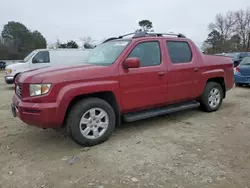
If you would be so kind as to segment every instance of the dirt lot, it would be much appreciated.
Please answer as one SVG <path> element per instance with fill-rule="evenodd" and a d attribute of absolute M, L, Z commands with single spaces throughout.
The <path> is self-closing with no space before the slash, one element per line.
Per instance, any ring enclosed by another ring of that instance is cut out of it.
<path fill-rule="evenodd" d="M 77 145 L 69 138 L 52 130 L 44 130 L 28 126 L 23 123 L 17 118 L 13 118 L 10 109 L 10 105 L 14 87 L 8 86 L 3 81 L 3 71 L 0 76 L 0 187 L 38 187 L 48 188 L 53 187 L 68 188 L 93 187 L 98 188 L 127 187 L 149 187 L 154 188 L 159 187 L 166 188 L 171 187 L 180 188 L 222 187 L 229 188 L 234 187 L 241 188 L 250 187 L 250 88 L 235 88 L 230 91 L 220 110 L 215 113 L 206 113 L 195 110 L 188 111 L 123 125 L 116 129 L 112 137 L 106 143 L 90 148 L 83 148 Z M 69 165 L 69 159 L 75 155 L 75 164 Z"/>

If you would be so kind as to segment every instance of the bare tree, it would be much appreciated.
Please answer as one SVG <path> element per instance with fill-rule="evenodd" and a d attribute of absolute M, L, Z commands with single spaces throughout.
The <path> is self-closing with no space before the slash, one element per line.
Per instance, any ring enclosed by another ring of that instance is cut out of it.
<path fill-rule="evenodd" d="M 82 43 L 81 47 L 82 46 L 83 48 L 85 44 L 93 45 L 93 44 L 95 41 L 89 36 L 85 37 L 80 38 L 80 40 Z"/>
<path fill-rule="evenodd" d="M 249 39 L 250 27 L 250 10 L 249 8 L 244 11 L 245 10 L 240 10 L 236 12 L 235 11 L 236 23 L 235 32 L 241 37 L 242 41 L 242 45 L 244 49 L 246 49 L 248 44 Z"/>
<path fill-rule="evenodd" d="M 248 8 L 244 10 L 232 11 L 227 12 L 225 15 L 220 13 L 216 15 L 215 20 L 214 22 L 209 24 L 208 28 L 210 32 L 205 42 L 213 46 L 207 48 L 211 54 L 220 51 L 220 52 L 225 51 L 223 52 L 236 51 L 250 51 L 250 7 L 248 7 Z"/>
<path fill-rule="evenodd" d="M 210 31 L 216 30 L 217 31 L 220 33 L 224 41 L 230 38 L 234 31 L 234 29 L 236 22 L 235 16 L 234 12 L 231 11 L 227 12 L 225 16 L 221 15 L 223 14 L 217 14 L 214 23 L 210 23 L 208 28 L 209 28 Z"/>

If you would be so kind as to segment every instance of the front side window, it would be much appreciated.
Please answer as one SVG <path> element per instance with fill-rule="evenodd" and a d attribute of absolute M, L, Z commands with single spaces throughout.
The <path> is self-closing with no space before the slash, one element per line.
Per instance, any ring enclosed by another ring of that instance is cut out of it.
<path fill-rule="evenodd" d="M 37 51 L 33 51 L 27 55 L 24 59 L 23 61 L 20 61 L 24 63 L 28 61 L 29 61 L 29 59 L 33 57 L 36 52 Z"/>
<path fill-rule="evenodd" d="M 183 41 L 167 41 L 167 46 L 169 55 L 171 60 L 173 64 L 184 63 L 189 63 L 192 59 L 192 52 L 190 48 L 188 43 Z"/>
<path fill-rule="evenodd" d="M 127 40 L 125 41 L 113 41 L 104 43 L 97 46 L 97 47 L 90 51 L 86 60 L 88 64 L 101 65 L 107 66 L 113 64 L 123 51 L 129 43 L 131 41 L 127 41 Z"/>
<path fill-rule="evenodd" d="M 160 65 L 161 63 L 161 57 L 160 46 L 158 42 L 154 41 L 150 42 L 143 42 L 137 45 L 132 51 L 129 55 L 128 57 L 135 57 L 139 58 L 141 66 L 141 67 L 152 66 Z"/>
<path fill-rule="evenodd" d="M 50 62 L 49 53 L 48 51 L 41 51 L 37 53 L 32 60 L 32 63 L 49 63 Z"/>

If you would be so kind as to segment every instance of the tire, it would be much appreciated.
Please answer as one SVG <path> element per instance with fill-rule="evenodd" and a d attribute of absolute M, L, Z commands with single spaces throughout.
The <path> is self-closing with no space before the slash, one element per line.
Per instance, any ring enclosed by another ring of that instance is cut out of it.
<path fill-rule="evenodd" d="M 78 102 L 71 110 L 68 117 L 66 124 L 68 132 L 73 140 L 78 144 L 84 146 L 92 146 L 97 145 L 107 140 L 111 135 L 114 129 L 116 121 L 114 109 L 110 105 L 110 104 L 103 100 L 98 98 L 87 98 Z M 102 119 L 98 115 L 102 114 L 93 115 L 97 112 L 101 112 L 105 115 Z M 82 118 L 84 118 L 84 122 L 80 124 Z M 91 116 L 91 112 L 95 111 L 95 113 L 92 113 L 92 118 Z M 83 134 L 81 133 L 85 131 Z M 85 133 L 89 132 L 88 134 Z M 95 133 L 98 132 L 98 136 L 97 133 Z"/>
<path fill-rule="evenodd" d="M 219 84 L 215 82 L 208 82 L 206 86 L 203 94 L 201 98 L 201 107 L 203 111 L 210 112 L 217 111 L 220 107 L 222 103 L 223 99 L 223 90 L 220 84 Z M 217 99 L 218 95 L 214 96 L 214 99 L 211 101 L 215 101 L 214 103 L 209 102 L 209 97 L 211 96 L 211 92 L 213 92 L 214 91 L 218 91 L 219 95 L 219 99 L 218 97 Z M 214 105 L 215 104 L 217 105 Z"/>
<path fill-rule="evenodd" d="M 244 84 L 236 83 L 235 82 L 235 86 L 238 87 L 242 87 L 243 85 Z"/>

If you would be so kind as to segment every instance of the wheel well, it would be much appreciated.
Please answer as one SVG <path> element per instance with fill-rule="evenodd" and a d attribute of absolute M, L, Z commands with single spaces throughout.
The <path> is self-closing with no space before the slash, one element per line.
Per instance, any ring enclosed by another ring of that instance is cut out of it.
<path fill-rule="evenodd" d="M 215 82 L 219 84 L 220 84 L 221 88 L 222 86 L 223 92 L 223 98 L 227 97 L 226 96 L 226 91 L 225 82 L 223 77 L 215 77 L 217 78 L 212 78 L 208 79 L 207 83 L 210 82 Z"/>
<path fill-rule="evenodd" d="M 13 80 L 14 84 L 15 82 L 16 77 L 20 74 L 20 72 L 16 74 L 15 73 Z"/>
<path fill-rule="evenodd" d="M 120 109 L 119 104 L 118 104 L 115 96 L 113 92 L 109 91 L 106 91 L 102 92 L 98 92 L 89 94 L 85 94 L 76 96 L 71 100 L 69 105 L 68 106 L 64 119 L 64 125 L 66 124 L 66 120 L 72 107 L 79 101 L 85 98 L 93 97 L 102 99 L 109 103 L 112 107 L 114 110 L 116 117 L 116 126 L 120 125 L 121 121 Z"/>

